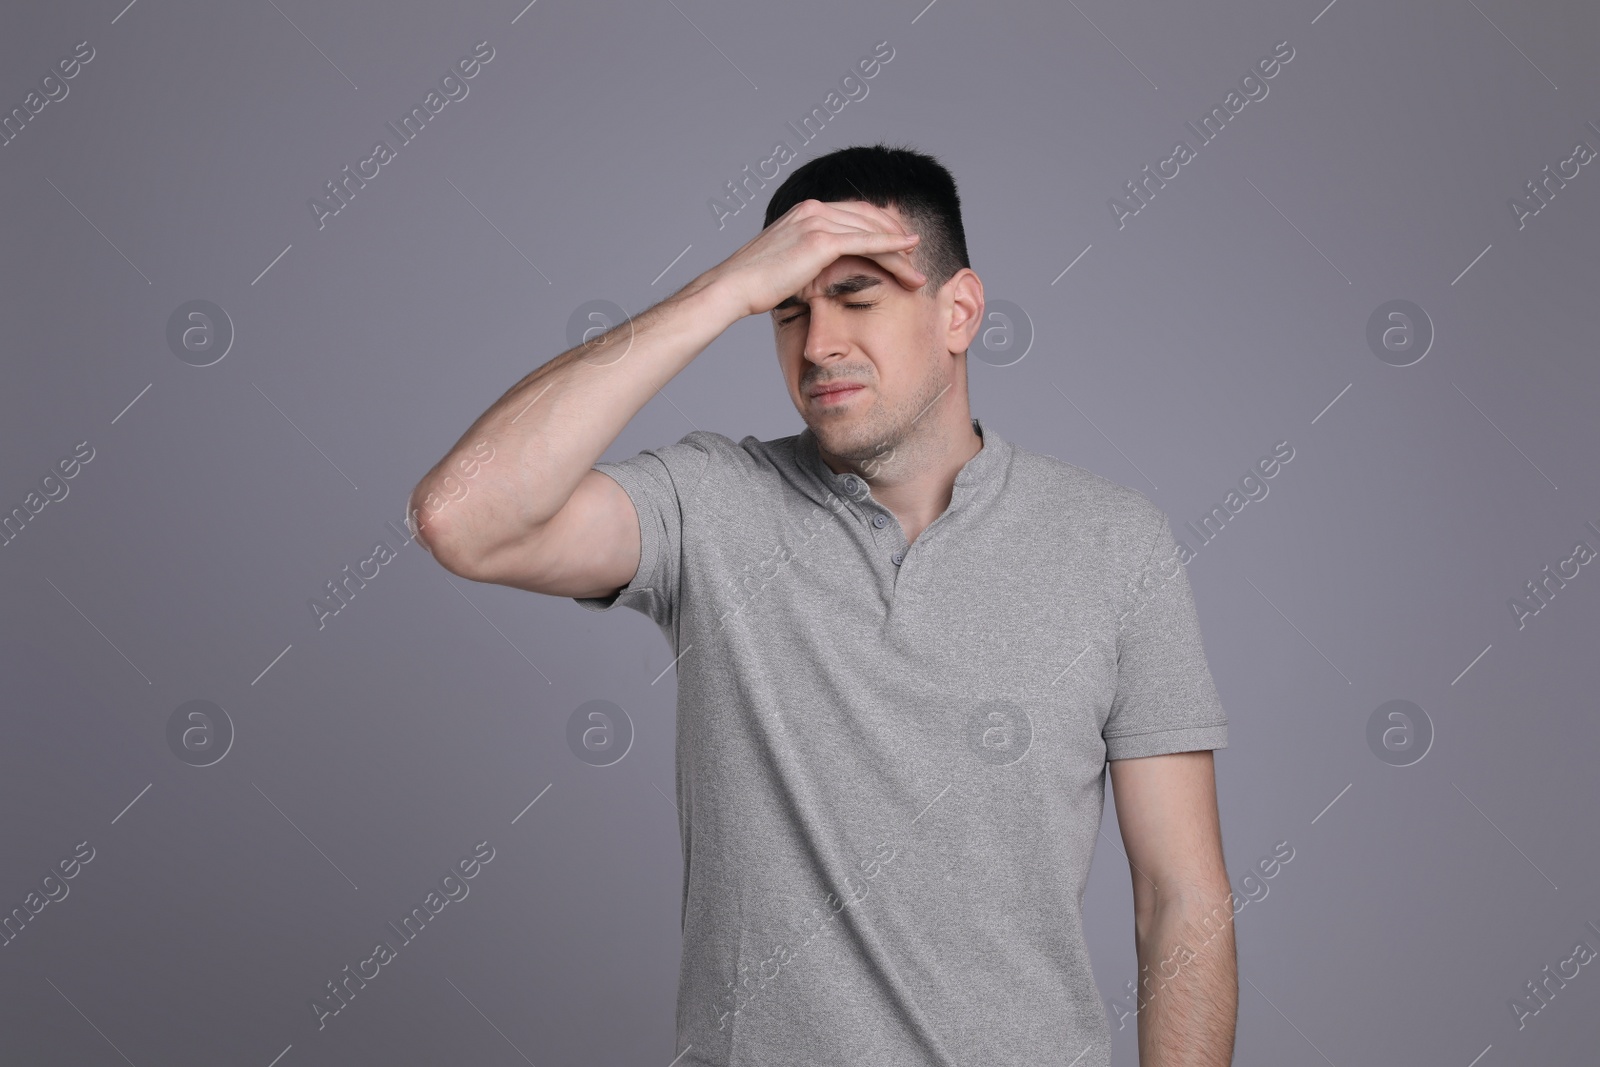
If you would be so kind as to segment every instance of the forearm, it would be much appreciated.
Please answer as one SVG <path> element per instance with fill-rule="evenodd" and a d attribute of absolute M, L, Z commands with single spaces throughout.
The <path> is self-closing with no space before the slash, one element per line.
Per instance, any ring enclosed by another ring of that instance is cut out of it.
<path fill-rule="evenodd" d="M 1137 937 L 1140 981 L 1139 986 L 1138 1042 L 1140 1067 L 1227 1067 L 1231 1064 L 1237 1012 L 1238 986 L 1231 889 L 1202 898 L 1174 899 L 1158 905 Z"/>
<path fill-rule="evenodd" d="M 480 416 L 412 491 L 408 511 L 415 534 L 436 557 L 444 551 L 457 562 L 482 557 L 522 536 L 560 511 L 582 478 L 649 399 L 745 312 L 703 274 L 677 293 L 607 332 L 554 358 L 519 381 Z"/>

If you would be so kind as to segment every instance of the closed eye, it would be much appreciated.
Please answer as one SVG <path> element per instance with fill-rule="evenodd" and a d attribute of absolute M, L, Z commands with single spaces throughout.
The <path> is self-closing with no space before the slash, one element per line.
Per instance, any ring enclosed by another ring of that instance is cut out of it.
<path fill-rule="evenodd" d="M 809 308 L 802 308 L 801 310 L 787 318 L 778 320 L 778 326 L 785 325 L 808 313 Z M 848 308 L 861 309 L 871 308 L 875 306 L 875 302 L 855 302 L 842 305 Z"/>

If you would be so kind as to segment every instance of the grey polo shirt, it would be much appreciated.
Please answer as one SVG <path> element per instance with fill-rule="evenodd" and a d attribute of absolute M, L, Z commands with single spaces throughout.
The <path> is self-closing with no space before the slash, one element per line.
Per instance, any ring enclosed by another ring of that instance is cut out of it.
<path fill-rule="evenodd" d="M 1107 760 L 1226 746 L 1226 718 L 1205 659 L 1192 597 L 1166 516 L 1142 494 L 1071 464 L 1012 445 L 974 418 L 983 447 L 956 475 L 950 506 L 909 545 L 896 518 L 857 476 L 828 469 L 810 431 L 768 441 L 700 431 L 618 462 L 596 463 L 630 495 L 640 519 L 641 561 L 634 579 L 612 598 L 574 598 L 593 611 L 624 604 L 655 620 L 677 656 L 676 785 L 684 863 L 676 1048 L 660 1058 L 680 1065 L 938 1067 L 993 1065 L 1110 1067 L 1110 1031 L 1082 931 L 1081 904 L 1103 810 Z"/>

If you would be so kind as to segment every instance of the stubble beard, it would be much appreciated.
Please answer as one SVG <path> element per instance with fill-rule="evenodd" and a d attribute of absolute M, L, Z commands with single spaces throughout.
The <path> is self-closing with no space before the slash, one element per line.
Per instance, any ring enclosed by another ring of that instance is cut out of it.
<path fill-rule="evenodd" d="M 871 405 L 864 410 L 842 416 L 824 417 L 811 424 L 813 434 L 827 453 L 858 466 L 866 464 L 869 475 L 888 465 L 913 435 L 925 428 L 924 424 L 933 411 L 931 407 L 949 388 L 948 383 L 941 383 L 930 369 L 922 380 L 916 393 L 897 404 L 892 412 L 885 409 L 882 395 L 874 391 Z"/>

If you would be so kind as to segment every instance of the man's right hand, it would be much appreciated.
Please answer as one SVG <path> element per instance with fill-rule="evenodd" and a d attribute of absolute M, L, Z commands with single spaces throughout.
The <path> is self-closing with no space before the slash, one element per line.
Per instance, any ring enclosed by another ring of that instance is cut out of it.
<path fill-rule="evenodd" d="M 834 261 L 847 255 L 871 259 L 898 279 L 906 289 L 915 290 L 928 280 L 913 264 L 910 252 L 917 246 L 921 236 L 910 233 L 887 212 L 865 201 L 829 202 L 807 199 L 797 204 L 703 277 L 705 284 L 726 291 L 735 308 L 746 314 L 763 314 L 800 291 Z"/>
<path fill-rule="evenodd" d="M 422 532 L 434 559 L 457 575 L 553 595 L 578 597 L 615 593 L 633 578 L 642 559 L 642 533 L 634 503 L 618 482 L 593 466 L 652 395 L 741 316 L 765 313 L 798 294 L 839 257 L 855 256 L 874 261 L 908 290 L 920 289 L 928 279 L 913 266 L 910 253 L 919 243 L 891 214 L 864 201 L 824 202 L 803 200 L 718 265 L 627 323 L 626 358 L 590 363 L 588 346 L 576 345 L 523 378 L 484 413 L 412 492 L 411 509 L 441 492 L 451 471 L 476 469 L 470 496 L 431 516 Z M 505 458 L 471 466 L 479 446 Z"/>

